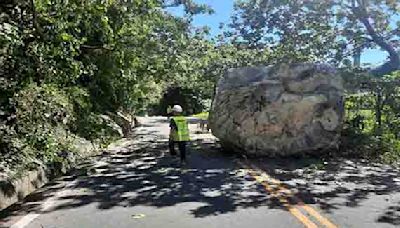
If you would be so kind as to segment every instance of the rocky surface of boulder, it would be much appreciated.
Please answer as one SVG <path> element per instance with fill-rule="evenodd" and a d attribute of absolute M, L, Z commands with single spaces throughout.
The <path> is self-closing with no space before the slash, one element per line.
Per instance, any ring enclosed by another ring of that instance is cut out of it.
<path fill-rule="evenodd" d="M 302 64 L 281 65 L 266 67 L 251 67 L 228 70 L 218 83 L 209 119 L 211 128 L 214 135 L 219 138 L 223 147 L 243 154 L 263 156 L 284 156 L 312 152 L 321 152 L 328 149 L 337 147 L 344 116 L 343 84 L 342 79 L 331 66 L 319 64 L 304 63 Z"/>

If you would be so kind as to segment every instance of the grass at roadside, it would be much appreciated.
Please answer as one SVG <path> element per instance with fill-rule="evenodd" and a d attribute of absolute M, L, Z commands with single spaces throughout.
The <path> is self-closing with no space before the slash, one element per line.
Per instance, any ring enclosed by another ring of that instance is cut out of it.
<path fill-rule="evenodd" d="M 199 119 L 207 120 L 209 116 L 209 112 L 200 112 L 202 113 L 195 114 L 190 117 L 192 117 L 201 118 Z"/>

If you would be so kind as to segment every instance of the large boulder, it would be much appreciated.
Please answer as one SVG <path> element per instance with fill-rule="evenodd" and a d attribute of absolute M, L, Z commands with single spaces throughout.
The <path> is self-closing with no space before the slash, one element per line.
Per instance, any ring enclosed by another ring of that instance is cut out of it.
<path fill-rule="evenodd" d="M 304 63 L 302 64 L 280 65 L 269 67 L 251 67 L 228 70 L 218 83 L 209 119 L 212 132 L 220 141 L 223 147 L 244 154 L 262 156 L 285 156 L 302 153 L 322 152 L 328 149 L 337 147 L 344 116 L 343 80 L 331 66 L 319 64 Z"/>

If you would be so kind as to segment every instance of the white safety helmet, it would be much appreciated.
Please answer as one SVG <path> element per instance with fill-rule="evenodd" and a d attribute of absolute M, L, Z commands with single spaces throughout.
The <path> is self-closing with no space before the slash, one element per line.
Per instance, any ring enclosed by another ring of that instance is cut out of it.
<path fill-rule="evenodd" d="M 172 111 L 179 113 L 182 113 L 183 111 L 182 107 L 179 105 L 174 105 L 172 109 Z"/>

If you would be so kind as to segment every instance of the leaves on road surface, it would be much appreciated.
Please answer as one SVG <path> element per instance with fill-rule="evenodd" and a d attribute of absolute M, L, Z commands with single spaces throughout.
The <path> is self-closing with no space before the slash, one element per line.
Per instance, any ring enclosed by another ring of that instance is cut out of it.
<path fill-rule="evenodd" d="M 158 170 L 154 172 L 161 174 L 165 174 L 169 172 L 170 172 L 171 168 L 161 168 Z"/>
<path fill-rule="evenodd" d="M 133 214 L 132 217 L 134 219 L 141 219 L 146 217 L 146 215 L 144 214 L 139 214 L 141 213 L 137 214 Z"/>

